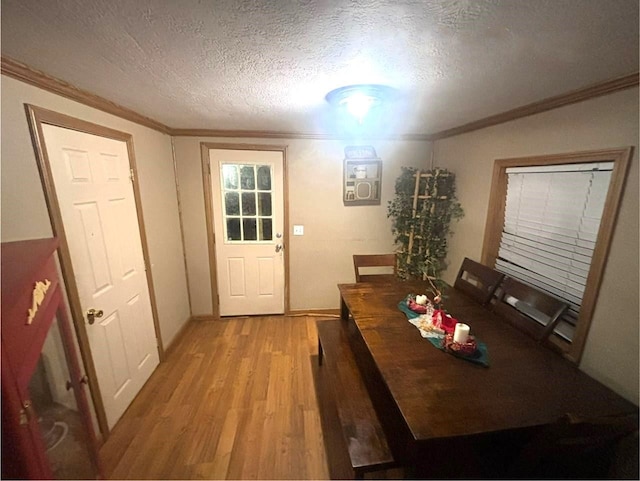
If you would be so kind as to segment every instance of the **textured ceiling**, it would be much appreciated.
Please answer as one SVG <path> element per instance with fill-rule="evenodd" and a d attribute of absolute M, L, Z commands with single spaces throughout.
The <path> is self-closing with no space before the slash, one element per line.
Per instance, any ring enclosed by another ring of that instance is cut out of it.
<path fill-rule="evenodd" d="M 398 0 L 394 1 L 122 0 L 2 0 L 2 54 L 175 128 L 263 130 L 306 132 L 333 132 L 336 119 L 324 99 L 327 92 L 339 86 L 356 83 L 381 83 L 397 88 L 399 96 L 379 120 L 388 133 L 421 134 L 436 132 L 639 70 L 638 0 Z"/>

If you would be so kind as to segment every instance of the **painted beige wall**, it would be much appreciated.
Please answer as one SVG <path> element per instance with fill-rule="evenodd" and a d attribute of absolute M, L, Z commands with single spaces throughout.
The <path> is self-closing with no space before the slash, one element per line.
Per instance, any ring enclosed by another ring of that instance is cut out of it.
<path fill-rule="evenodd" d="M 200 142 L 287 145 L 290 231 L 293 225 L 304 225 L 304 236 L 294 236 L 289 231 L 290 279 L 290 302 L 292 310 L 321 309 L 337 309 L 339 305 L 338 283 L 355 282 L 352 255 L 356 253 L 384 253 L 394 251 L 390 220 L 386 216 L 386 205 L 393 196 L 395 180 L 400 173 L 400 166 L 426 166 L 430 158 L 430 144 L 426 142 L 360 142 L 374 146 L 383 163 L 382 201 L 380 206 L 344 206 L 342 200 L 342 172 L 345 146 L 356 142 L 305 140 L 223 139 L 184 137 L 176 137 L 175 147 L 188 267 L 193 315 L 208 315 L 212 311 L 201 165 Z"/>
<path fill-rule="evenodd" d="M 30 136 L 24 104 L 31 104 L 132 134 L 146 230 L 162 338 L 166 347 L 190 316 L 176 193 L 171 141 L 169 136 L 34 87 L 3 75 L 1 79 L 1 98 L 2 102 L 1 121 L 1 169 L 1 213 L 1 238 L 2 242 L 47 237 L 53 235 Z"/>
<path fill-rule="evenodd" d="M 583 370 L 637 404 L 639 396 L 639 233 L 638 104 L 638 89 L 634 88 L 497 126 L 435 142 L 434 148 L 436 163 L 456 172 L 458 194 L 466 215 L 455 227 L 455 233 L 450 243 L 449 268 L 443 276 L 448 283 L 453 282 L 457 270 L 465 256 L 479 260 L 481 254 L 494 159 L 633 146 L 634 155 L 627 181 L 609 256 L 592 324 L 580 366 Z"/>

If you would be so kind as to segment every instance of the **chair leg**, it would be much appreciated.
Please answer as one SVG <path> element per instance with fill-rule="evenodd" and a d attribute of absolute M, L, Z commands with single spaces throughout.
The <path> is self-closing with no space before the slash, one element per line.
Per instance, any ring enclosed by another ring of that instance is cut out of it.
<path fill-rule="evenodd" d="M 323 360 L 323 350 L 321 341 L 319 335 L 318 337 L 318 362 L 321 367 Z"/>

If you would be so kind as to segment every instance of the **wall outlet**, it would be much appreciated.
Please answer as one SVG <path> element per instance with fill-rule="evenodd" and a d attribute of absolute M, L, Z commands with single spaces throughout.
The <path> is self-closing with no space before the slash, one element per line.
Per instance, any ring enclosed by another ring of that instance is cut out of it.
<path fill-rule="evenodd" d="M 293 235 L 296 236 L 300 236 L 304 235 L 304 226 L 302 225 L 294 225 L 293 228 Z"/>

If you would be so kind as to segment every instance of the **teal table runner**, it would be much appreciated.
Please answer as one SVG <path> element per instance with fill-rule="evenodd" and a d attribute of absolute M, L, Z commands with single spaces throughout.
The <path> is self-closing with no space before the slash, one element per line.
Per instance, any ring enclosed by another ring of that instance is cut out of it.
<path fill-rule="evenodd" d="M 444 335 L 426 335 L 419 328 L 421 335 L 437 348 L 445 352 L 461 359 L 487 367 L 489 366 L 488 350 L 486 344 L 474 336 L 476 343 L 477 349 L 472 355 L 467 355 L 448 350 L 444 346 Z M 405 314 L 407 318 L 414 326 L 419 327 L 412 321 L 421 317 L 421 314 L 415 312 L 410 309 L 407 304 L 408 299 L 415 296 L 410 294 L 397 304 L 399 309 Z"/>

